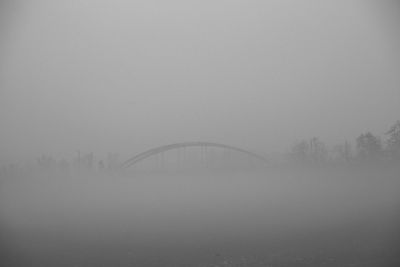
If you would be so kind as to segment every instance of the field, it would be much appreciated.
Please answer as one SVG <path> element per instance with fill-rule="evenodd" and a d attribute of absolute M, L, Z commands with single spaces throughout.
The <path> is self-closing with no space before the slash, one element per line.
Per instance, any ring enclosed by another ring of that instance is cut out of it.
<path fill-rule="evenodd" d="M 69 266 L 73 267 L 100 266 L 265 266 L 400 266 L 399 247 L 399 191 L 400 179 L 396 168 L 362 170 L 278 170 L 252 173 L 248 172 L 223 174 L 201 173 L 195 174 L 162 174 L 142 176 L 128 175 L 69 175 L 57 177 L 50 175 L 5 179 L 2 183 L 0 199 L 1 225 L 1 249 L 3 266 Z"/>

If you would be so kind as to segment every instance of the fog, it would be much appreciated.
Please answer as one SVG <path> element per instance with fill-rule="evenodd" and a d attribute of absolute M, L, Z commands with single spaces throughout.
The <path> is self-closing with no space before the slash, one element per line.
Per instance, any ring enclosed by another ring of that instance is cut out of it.
<path fill-rule="evenodd" d="M 237 0 L 171 1 L 75 0 L 65 1 L 43 0 L 0 1 L 0 265 L 9 267 L 42 266 L 347 266 L 398 266 L 400 186 L 400 71 L 399 4 L 395 1 L 281 1 Z"/>
<path fill-rule="evenodd" d="M 301 170 L 291 171 L 284 169 L 233 172 L 198 171 L 149 174 L 138 174 L 127 172 L 115 174 L 69 175 L 56 176 L 47 174 L 3 181 L 1 189 L 1 223 L 3 231 L 3 249 L 9 266 L 109 266 L 117 264 L 124 266 L 136 265 L 145 266 L 207 266 L 228 264 L 236 266 L 244 260 L 251 261 L 247 266 L 281 266 L 295 266 L 299 265 L 318 266 L 325 264 L 332 266 L 394 266 L 398 259 L 399 185 L 398 168 L 388 168 L 384 170 Z"/>
<path fill-rule="evenodd" d="M 78 149 L 103 153 L 117 151 L 126 157 L 153 146 L 184 141 L 205 140 L 233 144 L 263 153 L 279 153 L 286 150 L 293 141 L 311 136 L 318 136 L 332 145 L 357 135 L 361 131 L 369 130 L 381 135 L 390 124 L 399 118 L 399 61 L 396 4 L 380 4 L 375 1 L 337 1 L 333 3 L 284 1 L 179 1 L 77 1 L 21 0 L 4 2 L 4 21 L 1 56 L 1 155 L 4 160 L 26 160 L 44 153 L 60 157 L 71 157 Z"/>

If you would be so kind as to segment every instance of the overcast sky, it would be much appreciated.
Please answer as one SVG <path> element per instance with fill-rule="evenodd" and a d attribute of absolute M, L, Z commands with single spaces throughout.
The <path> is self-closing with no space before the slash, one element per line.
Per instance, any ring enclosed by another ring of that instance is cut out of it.
<path fill-rule="evenodd" d="M 369 131 L 381 136 L 400 116 L 400 42 L 398 38 L 398 5 L 373 1 L 318 1 L 205 0 L 199 1 L 177 0 L 112 0 L 71 0 L 67 1 L 45 0 L 20 0 L 18 4 L 3 5 L 0 33 L 0 147 L 1 159 L 34 157 L 46 153 L 59 157 L 73 156 L 77 150 L 100 153 L 117 152 L 126 157 L 151 147 L 175 142 L 199 140 L 226 143 L 262 153 L 285 152 L 295 140 L 316 136 L 330 145 L 353 139 L 362 132 Z"/>

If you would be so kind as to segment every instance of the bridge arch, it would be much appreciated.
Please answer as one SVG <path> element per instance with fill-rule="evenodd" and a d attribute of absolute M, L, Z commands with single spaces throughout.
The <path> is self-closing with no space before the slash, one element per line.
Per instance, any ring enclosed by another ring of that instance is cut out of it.
<path fill-rule="evenodd" d="M 121 164 L 121 168 L 127 168 L 139 162 L 144 160 L 149 157 L 171 150 L 180 148 L 191 147 L 215 147 L 219 148 L 228 149 L 240 153 L 245 154 L 264 163 L 268 162 L 266 158 L 256 153 L 252 152 L 248 150 L 233 146 L 219 143 L 207 142 L 183 142 L 181 143 L 177 143 L 165 145 L 157 147 L 147 150 L 132 157 L 127 160 Z"/>

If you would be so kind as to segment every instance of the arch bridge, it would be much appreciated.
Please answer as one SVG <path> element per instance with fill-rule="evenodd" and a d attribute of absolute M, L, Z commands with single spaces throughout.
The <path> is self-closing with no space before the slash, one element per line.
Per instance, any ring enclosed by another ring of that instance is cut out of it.
<path fill-rule="evenodd" d="M 157 147 L 147 150 L 132 157 L 121 164 L 121 168 L 127 168 L 150 157 L 167 151 L 181 148 L 192 147 L 198 147 L 202 148 L 213 147 L 219 148 L 226 149 L 239 153 L 247 155 L 260 161 L 264 163 L 268 162 L 266 158 L 256 153 L 252 152 L 248 150 L 233 146 L 219 143 L 207 142 L 183 142 L 181 143 L 177 143 L 165 145 Z"/>

